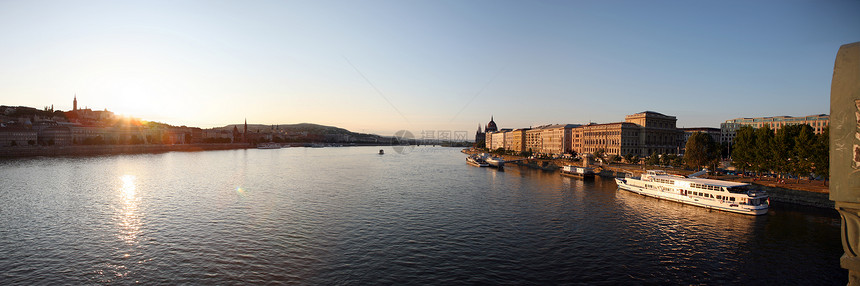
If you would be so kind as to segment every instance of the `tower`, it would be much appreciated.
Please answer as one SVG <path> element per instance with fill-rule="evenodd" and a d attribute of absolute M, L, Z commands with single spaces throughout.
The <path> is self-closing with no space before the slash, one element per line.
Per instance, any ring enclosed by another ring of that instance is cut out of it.
<path fill-rule="evenodd" d="M 76 111 L 77 109 L 77 105 L 76 94 L 74 95 L 73 106 L 73 111 Z"/>
<path fill-rule="evenodd" d="M 485 144 L 486 133 L 482 132 L 481 126 L 482 125 L 478 124 L 478 128 L 475 137 L 475 141 L 476 145 L 474 145 L 478 148 L 483 148 L 483 147 Z"/>
<path fill-rule="evenodd" d="M 247 142 L 247 118 L 245 118 L 243 134 L 242 133 L 243 141 L 246 142 Z"/>

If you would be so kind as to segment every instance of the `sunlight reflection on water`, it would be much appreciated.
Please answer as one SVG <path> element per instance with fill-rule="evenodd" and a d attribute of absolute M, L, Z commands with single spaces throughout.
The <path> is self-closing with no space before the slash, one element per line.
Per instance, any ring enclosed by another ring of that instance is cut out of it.
<path fill-rule="evenodd" d="M 137 239 L 141 229 L 141 219 L 138 213 L 138 206 L 139 198 L 138 198 L 135 184 L 136 176 L 132 175 L 124 175 L 120 177 L 122 184 L 119 193 L 122 205 L 117 210 L 117 215 L 119 218 L 119 238 L 127 244 L 132 245 L 138 243 Z"/>

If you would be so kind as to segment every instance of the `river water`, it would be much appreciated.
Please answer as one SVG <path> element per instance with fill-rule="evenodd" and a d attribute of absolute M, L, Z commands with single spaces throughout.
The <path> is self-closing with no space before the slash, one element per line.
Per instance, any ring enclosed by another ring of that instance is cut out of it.
<path fill-rule="evenodd" d="M 773 204 L 769 215 L 756 217 L 714 211 L 645 197 L 618 190 L 612 180 L 600 178 L 586 182 L 562 177 L 555 173 L 510 166 L 503 171 L 468 166 L 458 148 L 420 147 L 399 153 L 387 146 L 385 155 L 377 155 L 379 147 L 345 147 L 337 148 L 291 148 L 276 150 L 239 150 L 85 157 L 0 160 L 0 280 L 4 284 L 218 284 L 275 283 L 320 285 L 435 284 L 745 284 L 846 285 L 848 272 L 840 268 L 839 218 L 834 211 Z"/>

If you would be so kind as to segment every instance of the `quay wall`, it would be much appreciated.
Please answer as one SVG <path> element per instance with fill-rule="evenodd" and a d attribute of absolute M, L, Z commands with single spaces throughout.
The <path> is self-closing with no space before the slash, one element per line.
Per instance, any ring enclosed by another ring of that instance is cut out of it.
<path fill-rule="evenodd" d="M 767 186 L 753 183 L 753 189 L 763 190 L 767 192 L 772 203 L 774 202 L 779 203 L 785 203 L 808 206 L 831 209 L 835 208 L 835 203 L 829 199 L 829 194 L 825 193 L 820 193 L 805 191 L 788 189 L 784 188 Z"/>
<path fill-rule="evenodd" d="M 85 156 L 102 155 L 125 154 L 158 153 L 177 151 L 193 151 L 224 150 L 252 148 L 252 146 L 242 143 L 236 144 L 226 143 L 224 144 L 188 144 L 166 145 L 152 144 L 154 145 L 97 145 L 75 146 L 52 146 L 48 147 L 38 146 L 25 146 L 0 148 L 0 158 L 32 157 L 37 156 Z"/>

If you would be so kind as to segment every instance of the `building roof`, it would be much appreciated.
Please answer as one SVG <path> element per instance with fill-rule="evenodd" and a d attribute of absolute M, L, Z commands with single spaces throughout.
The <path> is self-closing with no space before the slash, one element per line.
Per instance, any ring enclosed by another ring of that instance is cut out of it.
<path fill-rule="evenodd" d="M 642 112 L 630 115 L 624 116 L 627 117 L 641 116 L 654 115 L 666 117 L 675 118 L 675 116 L 671 116 L 663 114 L 658 112 L 650 111 L 644 111 Z"/>
<path fill-rule="evenodd" d="M 629 122 L 613 122 L 611 123 L 591 123 L 587 125 L 581 126 L 584 127 L 594 127 L 612 125 L 633 125 L 638 126 L 637 124 Z"/>
<path fill-rule="evenodd" d="M 745 120 L 763 120 L 786 119 L 795 119 L 799 120 L 814 119 L 812 120 L 821 119 L 829 119 L 829 114 L 813 114 L 815 115 L 801 116 L 797 117 L 787 116 L 782 116 L 760 117 L 746 117 L 730 119 L 725 121 L 724 123 L 736 123 L 745 122 Z"/>
<path fill-rule="evenodd" d="M 720 132 L 720 130 L 719 128 L 707 127 L 694 127 L 690 128 L 678 128 L 686 132 L 694 132 L 698 131 L 713 132 Z"/>

